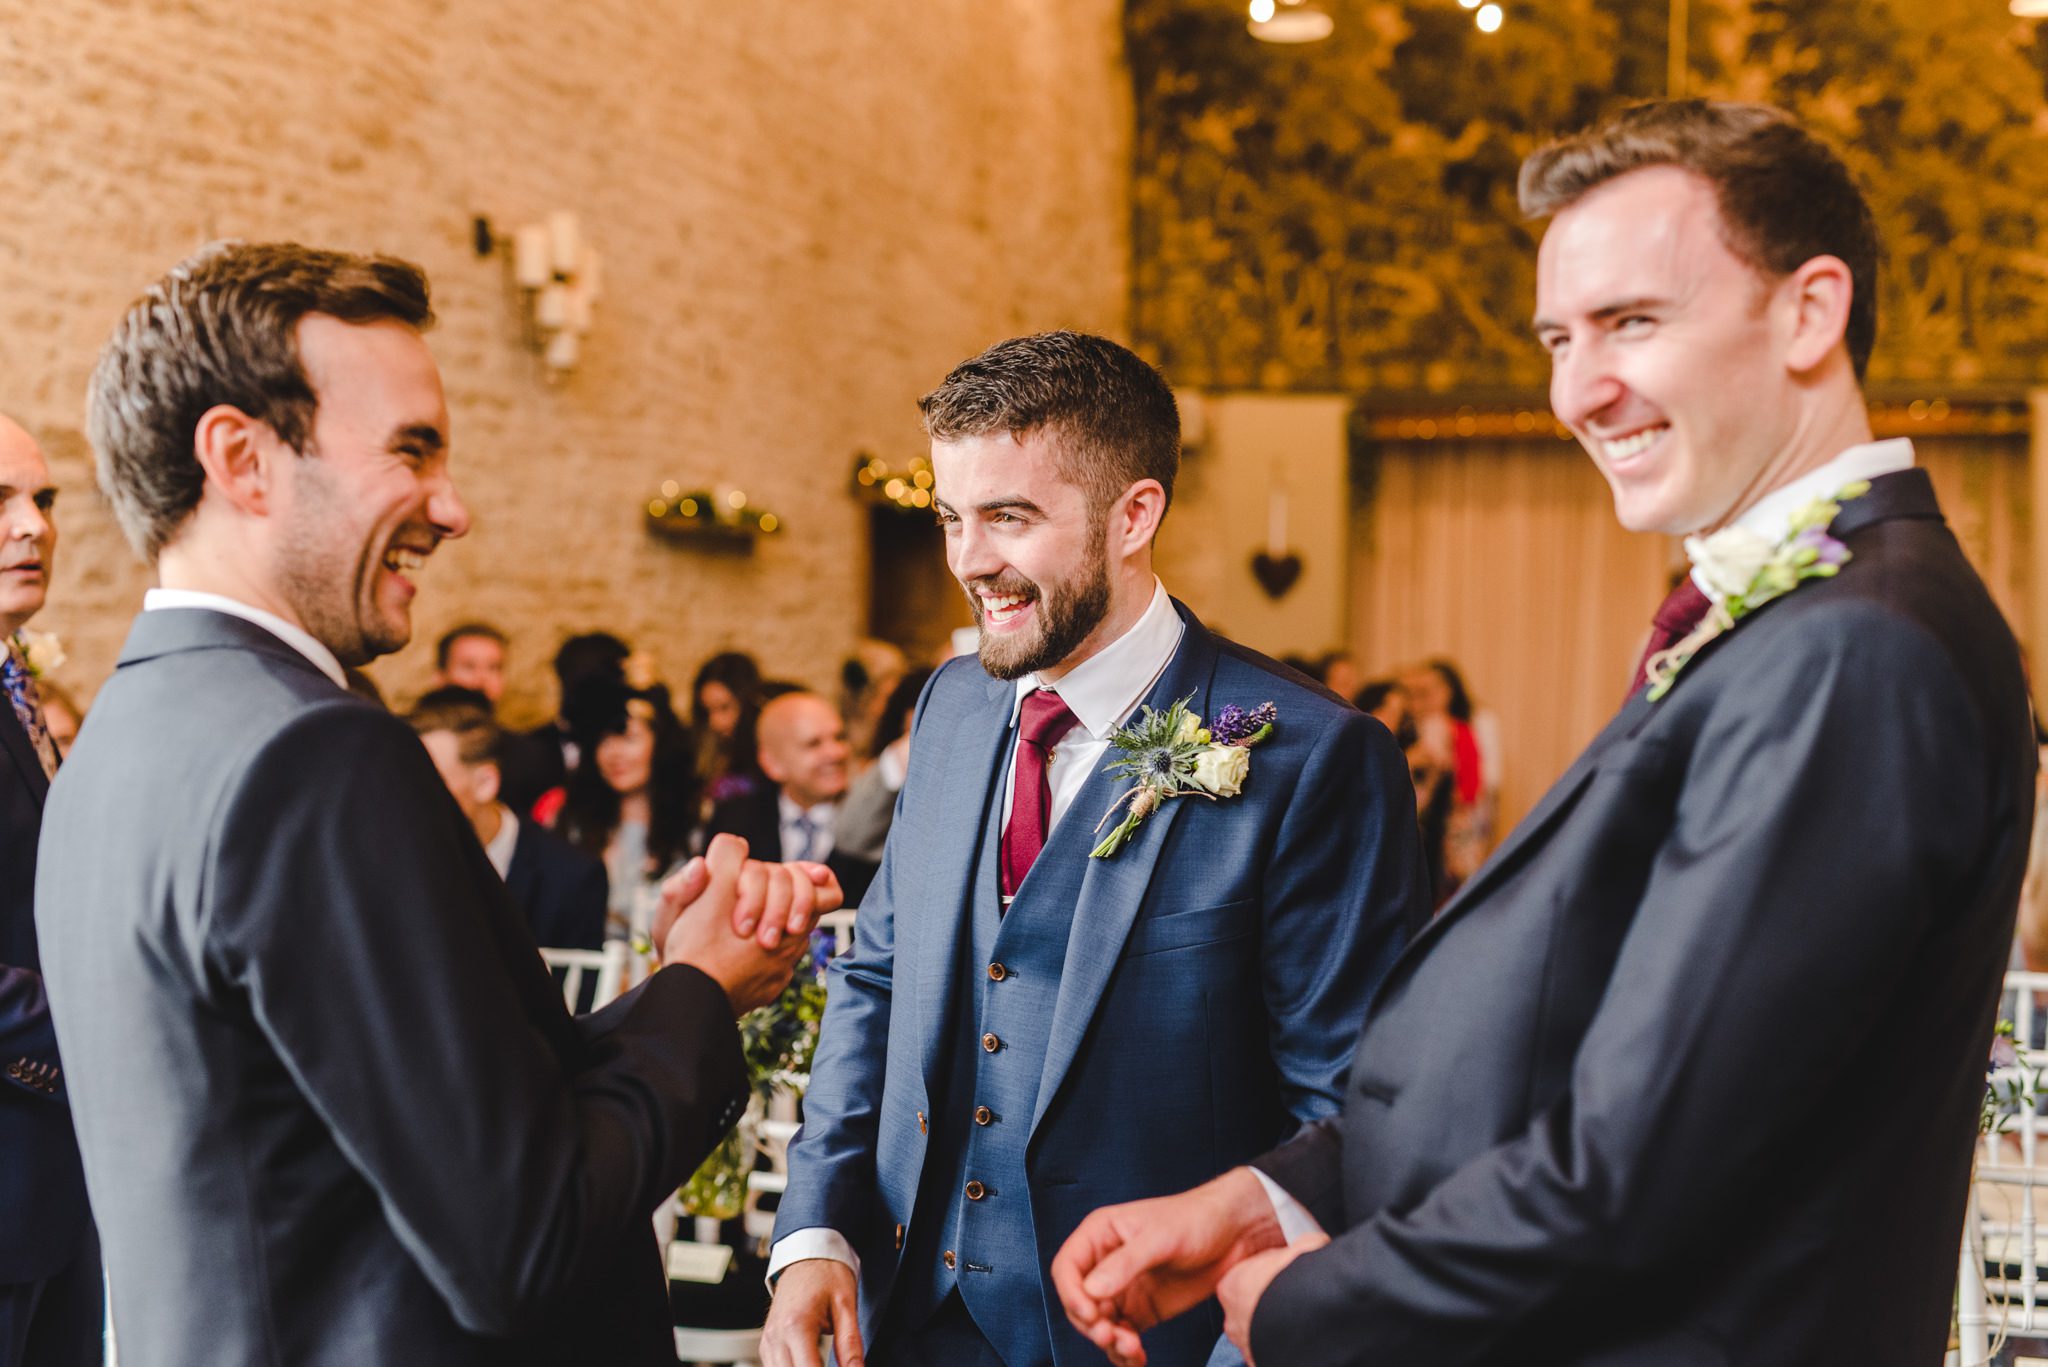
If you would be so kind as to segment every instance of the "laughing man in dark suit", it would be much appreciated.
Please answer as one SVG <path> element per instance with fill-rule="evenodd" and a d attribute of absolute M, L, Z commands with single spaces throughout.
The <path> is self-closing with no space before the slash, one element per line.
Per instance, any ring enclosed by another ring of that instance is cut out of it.
<path fill-rule="evenodd" d="M 63 1367 L 100 1362 L 102 1314 L 98 1251 L 68 1105 L 68 1093 L 43 980 L 33 910 L 38 837 L 56 753 L 42 722 L 18 634 L 44 603 L 57 539 L 53 515 L 56 493 L 43 455 L 30 435 L 10 419 L 0 416 L 0 653 L 8 700 L 0 708 L 0 945 L 0 1367 Z"/>
<path fill-rule="evenodd" d="M 1120 1364 L 1142 1361 L 1137 1330 L 1219 1292 L 1232 1336 L 1264 1367 L 1881 1363 L 1935 1362 L 1943 1346 L 1987 1050 L 2025 859 L 2036 759 L 2014 639 L 1948 528 L 1908 442 L 1873 442 L 1860 381 L 1876 329 L 1877 230 L 1862 195 L 1837 157 L 1778 110 L 1694 101 L 1645 106 L 1535 155 L 1521 173 L 1524 208 L 1551 221 L 1538 258 L 1536 331 L 1553 358 L 1552 403 L 1608 480 L 1624 527 L 1687 537 L 1694 570 L 1658 613 L 1658 636 L 1621 712 L 1395 966 L 1364 1022 L 1339 1117 L 1183 1196 L 1095 1212 L 1052 1269 L 1068 1315 Z"/>

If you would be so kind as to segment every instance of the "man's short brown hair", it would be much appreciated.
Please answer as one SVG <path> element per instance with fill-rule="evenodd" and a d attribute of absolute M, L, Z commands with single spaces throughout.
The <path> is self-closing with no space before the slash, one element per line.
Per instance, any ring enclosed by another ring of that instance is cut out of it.
<path fill-rule="evenodd" d="M 450 685 L 432 690 L 422 696 L 405 718 L 415 733 L 423 737 L 434 732 L 448 732 L 456 737 L 458 758 L 467 766 L 498 762 L 502 734 L 487 699 L 476 690 Z"/>
<path fill-rule="evenodd" d="M 1797 124 L 1787 112 L 1767 105 L 1690 99 L 1639 104 L 1594 127 L 1541 148 L 1522 164 L 1519 183 L 1520 207 L 1529 218 L 1553 216 L 1604 183 L 1635 170 L 1669 165 L 1701 176 L 1715 191 L 1727 247 L 1766 280 L 1779 280 L 1816 256 L 1833 255 L 1849 267 L 1853 289 L 1844 339 L 1859 379 L 1864 376 L 1878 324 L 1876 281 L 1882 250 L 1875 217 L 1849 170 L 1826 144 Z"/>
<path fill-rule="evenodd" d="M 958 366 L 919 402 L 927 434 L 934 441 L 947 442 L 1000 433 L 1020 439 L 1041 431 L 1052 433 L 1062 475 L 1088 493 L 1091 508 L 1101 513 L 1136 482 L 1150 478 L 1163 486 L 1169 505 L 1180 458 L 1180 418 L 1172 391 L 1158 371 L 1128 349 L 1102 337 L 1068 331 L 1055 331 L 1005 340 Z"/>
<path fill-rule="evenodd" d="M 318 401 L 299 355 L 295 328 L 307 314 L 320 313 L 354 324 L 393 319 L 422 331 L 433 321 L 426 278 L 418 267 L 395 258 L 316 249 L 293 243 L 226 243 L 212 245 L 175 266 L 128 309 L 100 356 L 91 381 L 87 424 L 97 456 L 98 479 L 133 547 L 152 565 L 200 499 L 205 477 L 193 448 L 197 422 L 208 409 L 226 403 L 267 424 L 294 450 L 306 455 Z"/>

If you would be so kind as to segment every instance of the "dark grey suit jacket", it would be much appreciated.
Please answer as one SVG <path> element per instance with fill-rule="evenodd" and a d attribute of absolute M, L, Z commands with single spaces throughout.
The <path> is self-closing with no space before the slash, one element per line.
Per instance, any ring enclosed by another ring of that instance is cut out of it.
<path fill-rule="evenodd" d="M 1747 618 L 1692 660 L 1663 700 L 1633 699 L 1391 971 L 1360 1037 L 1341 1115 L 1257 1162 L 1311 1208 L 1336 1240 L 1281 1272 L 1262 1299 L 1251 1330 L 1256 1360 L 1286 1367 L 1495 1364 L 1653 1367 L 1938 1362 L 1948 1321 L 1972 1139 L 2029 833 L 2036 750 L 2012 636 L 1942 520 L 1924 471 L 1882 478 L 1834 524 L 1854 556 L 1836 579 L 1810 582 Z"/>
<path fill-rule="evenodd" d="M 408 727 L 344 693 L 299 654 L 256 625 L 202 609 L 145 612 L 48 800 L 38 886 L 38 921 L 89 1188 L 99 1210 L 123 1361 L 132 1365 L 673 1363 L 673 1345 L 649 1215 L 738 1116 L 746 1084 L 725 994 L 695 969 L 671 968 L 601 1012 L 572 1021 L 492 867 Z"/>

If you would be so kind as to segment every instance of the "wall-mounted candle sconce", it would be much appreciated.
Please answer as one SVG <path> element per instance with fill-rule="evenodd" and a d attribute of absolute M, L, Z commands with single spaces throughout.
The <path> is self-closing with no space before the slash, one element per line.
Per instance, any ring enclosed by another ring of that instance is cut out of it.
<path fill-rule="evenodd" d="M 580 358 L 581 339 L 591 329 L 594 306 L 601 294 L 601 257 L 593 245 L 583 236 L 577 215 L 567 210 L 550 213 L 544 222 L 522 226 L 510 235 L 509 267 L 525 340 L 541 358 L 551 381 L 574 369 Z M 492 255 L 499 242 L 486 218 L 475 219 L 475 237 L 478 255 Z"/>

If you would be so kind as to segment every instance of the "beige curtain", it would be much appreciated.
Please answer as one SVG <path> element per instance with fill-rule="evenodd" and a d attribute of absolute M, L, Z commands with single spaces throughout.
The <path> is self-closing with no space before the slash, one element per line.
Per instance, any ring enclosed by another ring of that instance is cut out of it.
<path fill-rule="evenodd" d="M 1501 833 L 1518 819 L 1613 713 L 1623 696 L 1653 612 L 1683 561 L 1671 538 L 1627 533 L 1615 523 L 1606 485 L 1574 442 L 1543 440 L 1391 442 L 1381 446 L 1376 479 L 1357 490 L 1353 521 L 1351 642 L 1361 664 L 1374 678 L 1420 659 L 1444 655 L 1459 665 L 1478 703 L 1498 717 L 1504 752 Z M 2028 531 L 2026 451 L 2023 437 L 1923 440 L 1918 449 L 1959 537 L 2012 623 L 2025 623 Z"/>

